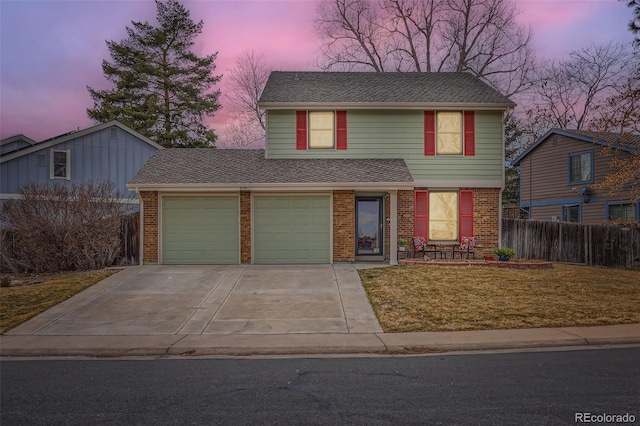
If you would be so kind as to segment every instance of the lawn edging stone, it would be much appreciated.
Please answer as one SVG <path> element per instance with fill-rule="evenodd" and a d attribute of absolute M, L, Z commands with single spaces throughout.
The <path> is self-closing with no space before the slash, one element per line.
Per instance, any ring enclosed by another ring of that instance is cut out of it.
<path fill-rule="evenodd" d="M 401 265 L 422 265 L 445 266 L 480 266 L 511 269 L 549 269 L 553 268 L 552 262 L 534 260 L 502 261 L 466 260 L 458 261 L 411 259 L 402 259 L 397 262 Z"/>

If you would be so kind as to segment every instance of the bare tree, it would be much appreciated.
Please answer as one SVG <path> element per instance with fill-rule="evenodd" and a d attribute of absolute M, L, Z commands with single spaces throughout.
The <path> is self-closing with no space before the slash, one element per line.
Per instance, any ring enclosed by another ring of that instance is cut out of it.
<path fill-rule="evenodd" d="M 267 63 L 263 53 L 256 53 L 252 50 L 243 52 L 236 60 L 236 67 L 228 73 L 229 81 L 228 91 L 225 97 L 229 102 L 230 110 L 237 113 L 251 118 L 265 131 L 264 110 L 259 108 L 258 103 L 260 97 L 272 69 Z"/>
<path fill-rule="evenodd" d="M 637 49 L 634 53 L 635 71 L 627 78 L 623 87 L 619 92 L 596 105 L 596 116 L 591 121 L 589 127 L 596 135 L 607 143 L 603 153 L 609 157 L 609 166 L 612 173 L 608 174 L 602 181 L 593 186 L 597 189 L 606 191 L 613 195 L 625 190 L 629 198 L 635 202 L 640 202 L 640 49 Z M 626 149 L 627 155 L 619 155 L 620 149 Z"/>
<path fill-rule="evenodd" d="M 363 69 L 368 69 L 378 72 L 386 71 L 392 46 L 389 42 L 388 31 L 381 25 L 385 18 L 383 11 L 375 1 L 361 0 L 325 0 L 320 2 L 317 8 L 316 30 L 324 42 L 322 48 L 323 62 L 320 67 L 328 70 L 337 68 L 346 70 Z"/>
<path fill-rule="evenodd" d="M 605 45 L 594 45 L 570 52 L 566 60 L 550 61 L 539 69 L 536 76 L 532 105 L 529 112 L 537 116 L 543 116 L 550 126 L 564 128 L 584 129 L 594 116 L 596 105 L 608 97 L 616 94 L 623 90 L 631 71 L 632 57 L 626 45 L 610 43 Z"/>
<path fill-rule="evenodd" d="M 218 147 L 228 149 L 254 149 L 264 147 L 264 130 L 258 124 L 254 118 L 244 115 L 237 118 L 227 123 L 224 127 L 221 133 L 221 139 L 218 143 Z"/>
<path fill-rule="evenodd" d="M 319 4 L 315 27 L 323 42 L 320 66 L 325 69 L 353 69 L 378 71 L 409 71 L 428 72 L 443 71 L 470 72 L 486 81 L 507 95 L 518 93 L 527 87 L 534 62 L 534 57 L 531 45 L 532 33 L 530 29 L 524 29 L 516 21 L 519 12 L 515 4 L 504 0 L 324 0 Z"/>

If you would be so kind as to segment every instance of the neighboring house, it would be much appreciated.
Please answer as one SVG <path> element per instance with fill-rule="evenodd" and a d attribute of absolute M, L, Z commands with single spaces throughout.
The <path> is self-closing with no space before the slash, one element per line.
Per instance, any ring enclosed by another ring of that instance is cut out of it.
<path fill-rule="evenodd" d="M 467 73 L 378 73 L 272 72 L 258 104 L 266 111 L 267 126 L 264 150 L 167 149 L 155 154 L 128 185 L 142 199 L 142 258 L 145 263 L 255 263 L 259 264 L 351 262 L 357 260 L 384 260 L 397 264 L 397 240 L 419 236 L 450 248 L 464 236 L 477 236 L 481 247 L 488 251 L 498 246 L 500 230 L 500 196 L 504 180 L 504 112 L 515 104 L 480 80 Z"/>
<path fill-rule="evenodd" d="M 529 219 L 561 221 L 584 223 L 600 223 L 608 221 L 621 221 L 628 222 L 640 220 L 640 203 L 632 203 L 627 193 L 621 192 L 614 196 L 609 195 L 606 191 L 597 191 L 592 187 L 612 171 L 609 165 L 611 158 L 629 156 L 640 149 L 640 135 L 631 136 L 622 144 L 618 144 L 619 149 L 609 150 L 611 155 L 604 155 L 602 150 L 620 140 L 620 134 L 570 130 L 551 129 L 514 160 L 513 164 L 520 167 L 520 207 L 529 211 Z"/>
<path fill-rule="evenodd" d="M 139 202 L 134 193 L 126 189 L 126 184 L 137 172 L 140 168 L 161 146 L 117 121 L 113 121 L 80 131 L 72 132 L 37 143 L 21 134 L 1 141 L 0 168 L 0 204 L 3 200 L 17 198 L 21 185 L 34 182 L 40 184 L 55 182 L 62 182 L 68 185 L 92 180 L 96 182 L 108 180 L 114 183 L 116 188 L 131 205 L 132 209 L 137 211 Z"/>
<path fill-rule="evenodd" d="M 36 144 L 37 142 L 21 134 L 1 140 L 0 143 L 0 156 L 8 153 L 13 152 L 30 147 Z"/>

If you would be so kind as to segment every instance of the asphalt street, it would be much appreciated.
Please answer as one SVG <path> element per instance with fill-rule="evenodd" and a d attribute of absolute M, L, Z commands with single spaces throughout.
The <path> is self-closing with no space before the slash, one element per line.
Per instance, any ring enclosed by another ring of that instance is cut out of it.
<path fill-rule="evenodd" d="M 404 356 L 329 358 L 243 358 L 135 359 L 4 360 L 0 363 L 1 425 L 100 425 L 193 424 L 197 425 L 308 424 L 461 424 L 465 425 L 576 424 L 576 415 L 631 415 L 640 424 L 640 347 L 581 350 L 468 354 L 437 354 L 426 356 Z"/>

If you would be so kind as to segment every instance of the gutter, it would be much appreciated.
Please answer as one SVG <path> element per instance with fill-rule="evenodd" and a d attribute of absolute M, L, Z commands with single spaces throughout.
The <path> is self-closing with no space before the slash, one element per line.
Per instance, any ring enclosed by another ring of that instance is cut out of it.
<path fill-rule="evenodd" d="M 340 103 L 324 102 L 311 103 L 285 102 L 264 102 L 257 105 L 264 110 L 275 109 L 283 110 L 292 109 L 360 109 L 364 110 L 379 109 L 423 110 L 428 109 L 449 110 L 458 111 L 462 109 L 468 109 L 488 111 L 503 110 L 515 107 L 516 103 L 498 103 L 494 104 L 478 103 L 469 103 L 467 104 L 443 102 L 439 103 L 408 103 L 404 102 L 392 103 L 386 103 L 382 102 L 376 103 L 367 103 L 345 102 Z"/>
<path fill-rule="evenodd" d="M 369 190 L 394 190 L 413 189 L 415 186 L 415 181 L 409 182 L 398 182 L 346 183 L 236 183 L 230 184 L 208 183 L 176 184 L 177 183 L 165 184 L 126 184 L 127 189 L 137 192 L 142 191 L 173 191 L 196 192 L 228 192 L 251 191 L 257 192 L 261 191 L 282 192 L 329 191 L 327 190 L 360 190 L 364 191 Z"/>

